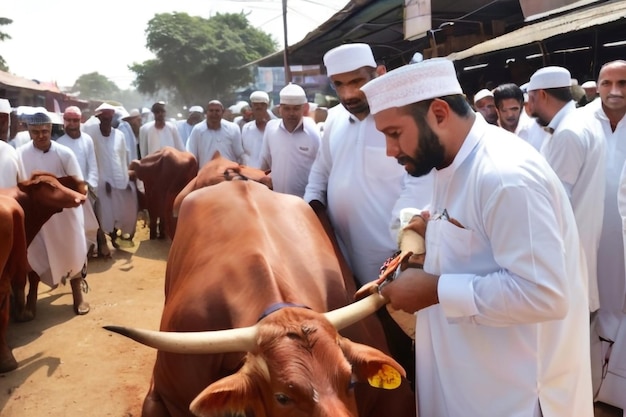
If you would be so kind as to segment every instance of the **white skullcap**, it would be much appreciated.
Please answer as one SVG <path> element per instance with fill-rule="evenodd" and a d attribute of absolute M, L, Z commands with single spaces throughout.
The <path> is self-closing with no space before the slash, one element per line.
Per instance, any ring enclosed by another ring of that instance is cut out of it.
<path fill-rule="evenodd" d="M 116 109 L 114 106 L 105 102 L 106 103 L 103 103 L 95 109 L 94 115 L 96 116 L 101 114 L 105 111 L 110 111 L 114 113 L 115 113 Z"/>
<path fill-rule="evenodd" d="M 194 105 L 189 108 L 189 113 L 197 112 L 200 113 L 204 113 L 204 111 L 202 107 L 198 105 Z"/>
<path fill-rule="evenodd" d="M 128 111 L 122 106 L 117 106 L 115 112 L 118 117 L 123 120 L 127 118 L 129 115 Z"/>
<path fill-rule="evenodd" d="M 476 93 L 474 97 L 474 104 L 475 104 L 479 101 L 487 97 L 494 97 L 493 93 L 490 90 L 486 89 L 482 89 Z"/>
<path fill-rule="evenodd" d="M 250 96 L 250 102 L 253 103 L 262 103 L 269 104 L 269 97 L 267 93 L 263 91 L 254 91 Z"/>
<path fill-rule="evenodd" d="M 362 67 L 369 67 L 376 68 L 377 66 L 371 49 L 369 45 L 362 43 L 355 43 L 351 44 L 345 44 L 330 50 L 324 55 L 323 60 L 327 70 L 328 77 L 338 74 L 354 71 Z"/>
<path fill-rule="evenodd" d="M 128 116 L 122 118 L 122 120 L 127 120 L 132 118 L 141 116 L 139 109 L 135 108 L 129 112 Z"/>
<path fill-rule="evenodd" d="M 0 113 L 9 114 L 10 114 L 12 110 L 11 107 L 9 100 L 3 98 L 1 99 L 0 100 Z"/>
<path fill-rule="evenodd" d="M 528 89 L 528 84 L 530 83 L 525 83 L 521 85 L 520 88 L 524 93 L 527 93 Z"/>
<path fill-rule="evenodd" d="M 68 115 L 72 114 L 80 117 L 81 115 L 82 117 L 82 112 L 80 108 L 76 106 L 68 106 L 64 111 L 63 115 Z"/>
<path fill-rule="evenodd" d="M 597 85 L 595 81 L 586 81 L 580 86 L 584 89 L 588 89 L 595 88 L 593 89 L 597 88 Z"/>
<path fill-rule="evenodd" d="M 527 88 L 530 91 L 545 89 L 569 87 L 571 86 L 571 76 L 569 71 L 563 67 L 553 66 L 545 67 L 538 70 L 532 75 Z"/>
<path fill-rule="evenodd" d="M 463 94 L 461 87 L 456 76 L 456 72 L 452 61 L 445 58 L 431 58 L 418 63 L 402 66 L 368 82 L 360 89 L 365 93 L 372 114 L 394 107 L 399 107 L 426 100 L 451 95 Z"/>
<path fill-rule="evenodd" d="M 282 89 L 279 94 L 280 98 L 280 104 L 293 105 L 301 105 L 307 103 L 307 99 L 306 94 L 302 87 L 292 83 L 290 83 Z"/>

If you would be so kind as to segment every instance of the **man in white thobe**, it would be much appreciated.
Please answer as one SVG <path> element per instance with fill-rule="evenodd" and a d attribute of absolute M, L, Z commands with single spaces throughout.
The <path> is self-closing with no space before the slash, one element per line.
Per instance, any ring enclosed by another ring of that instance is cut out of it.
<path fill-rule="evenodd" d="M 426 255 L 423 269 L 409 268 L 380 290 L 394 308 L 417 313 L 415 342 L 418 415 L 449 417 L 463 416 L 480 417 L 527 416 L 532 417 L 593 416 L 589 352 L 589 318 L 587 284 L 582 268 L 579 239 L 574 215 L 561 182 L 544 159 L 533 149 L 502 129 L 491 125 L 472 111 L 463 94 L 452 62 L 444 58 L 435 58 L 399 68 L 367 83 L 362 89 L 367 97 L 378 129 L 385 134 L 388 155 L 395 157 L 412 176 L 434 174 L 434 187 L 430 210 L 415 218 L 414 222 L 426 222 Z"/>
<path fill-rule="evenodd" d="M 253 166 L 258 163 L 258 159 L 263 141 L 263 137 L 266 126 L 268 122 L 271 118 L 268 112 L 269 101 L 269 95 L 263 91 L 254 91 L 250 96 L 251 106 L 253 114 L 253 120 L 245 124 L 242 128 L 241 137 L 242 135 L 242 145 L 244 150 L 243 161 L 243 165 Z"/>
<path fill-rule="evenodd" d="M 320 143 L 319 133 L 315 124 L 310 118 L 303 117 L 308 104 L 305 91 L 300 86 L 290 83 L 280 91 L 280 106 L 279 111 L 282 118 L 270 121 L 266 126 L 257 167 L 265 171 L 271 170 L 271 177 L 274 191 L 303 197 L 311 168 L 317 154 Z"/>
<path fill-rule="evenodd" d="M 222 118 L 224 113 L 224 108 L 221 102 L 217 100 L 213 100 L 208 103 L 206 110 L 206 121 L 198 124 L 193 128 L 185 148 L 197 158 L 199 169 L 212 159 L 214 154 L 219 151 L 222 157 L 237 163 L 243 163 L 243 157 L 244 153 L 241 136 L 241 130 L 239 126 Z"/>
<path fill-rule="evenodd" d="M 166 112 L 165 103 L 161 102 L 157 102 L 152 105 L 151 110 L 154 116 L 154 122 L 147 123 L 141 127 L 139 141 L 141 155 L 144 157 L 161 149 L 167 146 L 172 147 L 184 153 L 185 147 L 179 135 L 178 130 L 174 124 L 165 120 Z"/>
<path fill-rule="evenodd" d="M 194 126 L 202 121 L 204 117 L 204 111 L 201 106 L 194 105 L 189 108 L 189 114 L 186 120 L 180 120 L 176 122 L 176 126 L 183 145 L 186 146 L 187 141 L 190 134 Z"/>
<path fill-rule="evenodd" d="M 87 243 L 86 245 L 83 211 L 80 207 L 66 209 L 52 216 L 42 227 L 28 247 L 28 262 L 32 269 L 40 278 L 42 282 L 53 288 L 66 279 L 70 280 L 72 290 L 74 312 L 79 315 L 88 314 L 90 306 L 83 298 L 81 285 L 86 272 Z M 20 176 L 22 180 L 29 179 L 34 171 L 43 171 L 59 177 L 71 175 L 82 181 L 83 177 L 77 159 L 70 149 L 51 140 L 52 122 L 48 114 L 39 112 L 29 117 L 28 126 L 32 141 L 16 149 L 23 170 Z"/>
<path fill-rule="evenodd" d="M 10 145 L 4 141 L 0 141 L 0 188 L 6 188 L 16 186 L 19 179 L 20 165 L 16 150 Z"/>

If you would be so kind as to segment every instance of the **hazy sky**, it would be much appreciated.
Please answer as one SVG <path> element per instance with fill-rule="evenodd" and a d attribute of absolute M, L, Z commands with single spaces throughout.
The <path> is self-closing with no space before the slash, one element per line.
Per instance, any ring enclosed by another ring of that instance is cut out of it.
<path fill-rule="evenodd" d="M 194 16 L 210 17 L 216 13 L 246 13 L 252 25 L 272 35 L 282 49 L 283 41 L 282 0 L 239 1 L 230 0 L 110 0 L 101 2 L 68 0 L 25 0 L 17 2 L 2 1 L 0 5 L 0 16 L 12 19 L 13 23 L 0 28 L 13 38 L 0 43 L 0 53 L 8 64 L 10 72 L 21 77 L 43 81 L 55 81 L 61 86 L 71 86 L 80 75 L 97 71 L 124 89 L 129 87 L 134 78 L 127 66 L 135 62 L 142 62 L 154 56 L 145 48 L 145 31 L 149 20 L 157 13 L 184 12 Z M 288 40 L 290 45 L 296 43 L 346 5 L 348 0 L 287 0 Z"/>

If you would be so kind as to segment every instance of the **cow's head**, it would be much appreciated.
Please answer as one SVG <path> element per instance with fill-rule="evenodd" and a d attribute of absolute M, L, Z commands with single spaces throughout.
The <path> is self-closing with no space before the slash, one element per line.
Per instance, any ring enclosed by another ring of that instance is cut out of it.
<path fill-rule="evenodd" d="M 29 180 L 23 181 L 17 184 L 20 190 L 29 196 L 35 207 L 45 207 L 56 211 L 60 211 L 65 208 L 77 207 L 86 201 L 86 196 L 87 190 L 85 182 L 72 176 L 62 177 L 58 178 L 51 174 L 43 172 L 35 171 Z"/>
<path fill-rule="evenodd" d="M 270 314 L 254 326 L 249 328 L 197 333 L 167 333 L 112 327 L 105 327 L 158 349 L 178 353 L 217 353 L 247 351 L 245 363 L 238 372 L 214 382 L 201 392 L 191 404 L 190 409 L 197 416 L 207 417 L 247 411 L 256 416 L 320 416 L 346 417 L 357 415 L 353 385 L 364 382 L 379 388 L 396 388 L 405 374 L 398 362 L 376 349 L 353 342 L 338 335 L 337 330 L 354 323 L 379 308 L 386 301 L 377 294 L 373 295 L 344 308 L 323 314 L 302 308 L 288 307 Z"/>

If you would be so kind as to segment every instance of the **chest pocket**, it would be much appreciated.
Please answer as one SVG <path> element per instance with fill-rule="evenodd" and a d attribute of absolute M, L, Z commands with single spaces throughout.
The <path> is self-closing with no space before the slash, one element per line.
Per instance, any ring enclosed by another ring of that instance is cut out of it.
<path fill-rule="evenodd" d="M 384 180 L 386 181 L 396 179 L 400 179 L 404 173 L 404 168 L 398 164 L 395 158 L 387 156 L 385 147 L 365 146 L 364 149 L 364 168 L 366 176 L 370 179 L 379 181 Z"/>
<path fill-rule="evenodd" d="M 462 273 L 467 272 L 467 265 L 471 259 L 473 231 L 459 227 L 446 220 L 437 220 L 429 221 L 426 233 L 426 256 L 424 268 L 427 272 L 438 275 L 445 273 Z"/>

